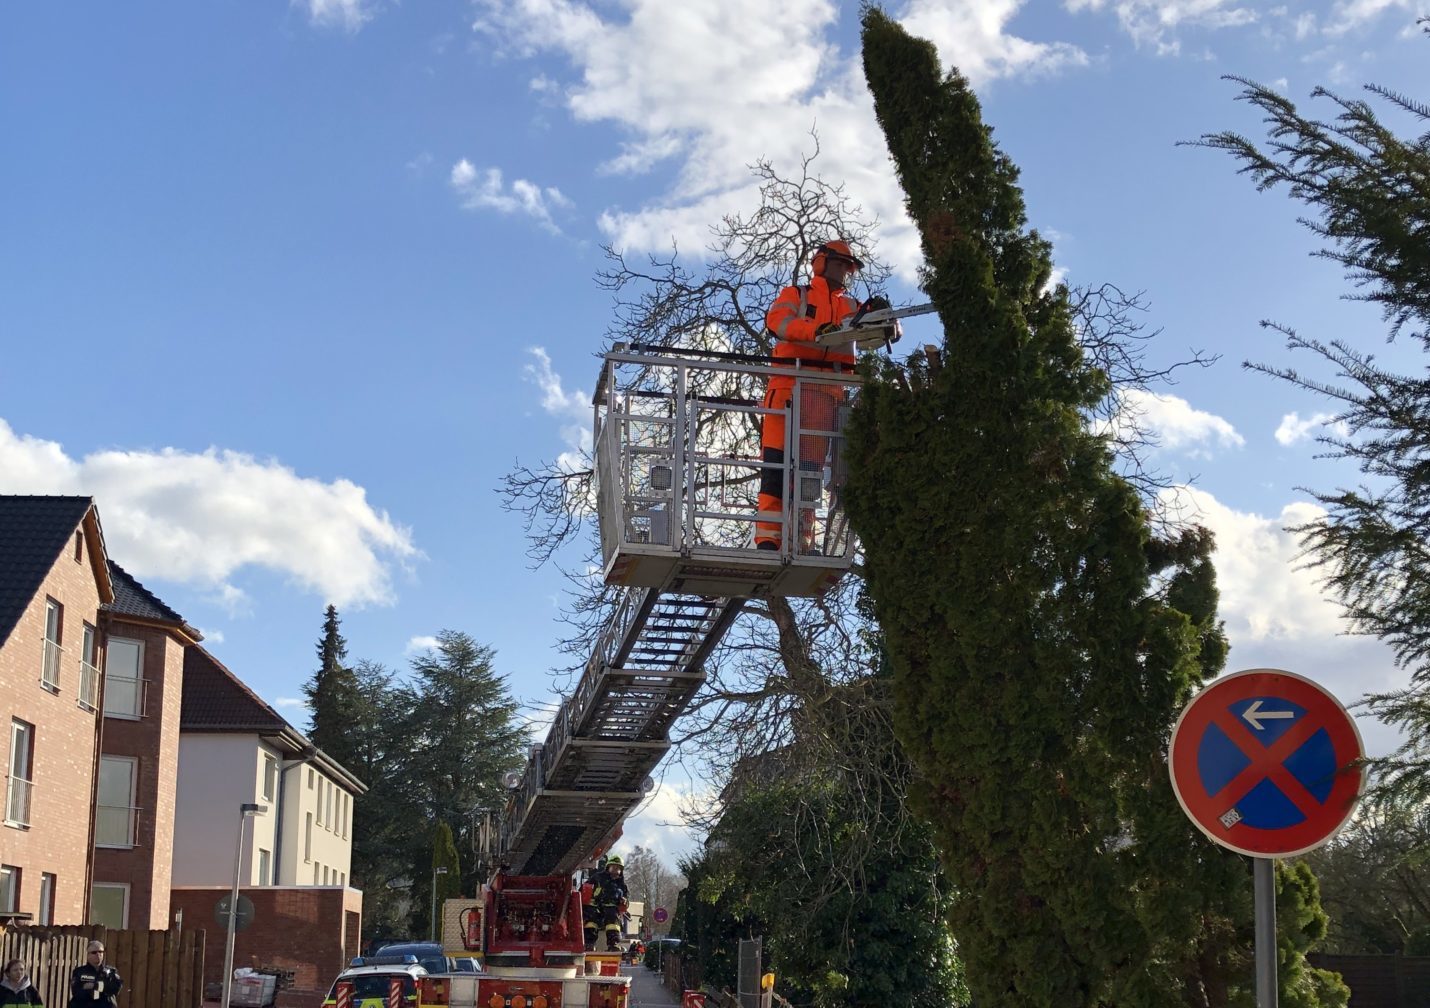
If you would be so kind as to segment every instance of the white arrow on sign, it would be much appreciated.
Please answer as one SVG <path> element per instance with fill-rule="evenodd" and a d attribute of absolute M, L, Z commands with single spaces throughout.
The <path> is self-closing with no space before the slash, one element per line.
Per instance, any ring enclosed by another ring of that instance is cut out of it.
<path fill-rule="evenodd" d="M 1257 731 L 1263 730 L 1264 726 L 1261 721 L 1267 719 L 1291 719 L 1295 717 L 1295 713 L 1289 710 L 1267 711 L 1261 710 L 1261 700 L 1257 699 L 1243 712 L 1242 717 Z"/>

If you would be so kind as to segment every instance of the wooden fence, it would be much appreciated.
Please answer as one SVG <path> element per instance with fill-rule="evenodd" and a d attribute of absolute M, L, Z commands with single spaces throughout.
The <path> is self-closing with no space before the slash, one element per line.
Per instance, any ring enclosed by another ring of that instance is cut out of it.
<path fill-rule="evenodd" d="M 136 1008 L 202 1008 L 205 931 L 189 929 L 180 931 L 112 930 L 98 925 L 53 927 L 13 925 L 0 931 L 0 960 L 22 959 L 45 1005 L 62 1006 L 69 999 L 68 982 L 73 968 L 86 962 L 86 945 L 92 940 L 103 941 L 106 949 L 105 961 L 117 969 L 124 982 L 119 1004 Z"/>
<path fill-rule="evenodd" d="M 1430 1003 L 1430 957 L 1387 955 L 1334 955 L 1312 953 L 1307 955 L 1307 962 L 1315 967 L 1339 973 L 1351 992 L 1350 1008 L 1422 1008 Z"/>

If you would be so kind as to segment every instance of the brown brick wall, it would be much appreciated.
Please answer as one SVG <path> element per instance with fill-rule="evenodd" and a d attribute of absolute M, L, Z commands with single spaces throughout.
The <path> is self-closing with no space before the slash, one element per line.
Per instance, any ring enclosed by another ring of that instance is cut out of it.
<path fill-rule="evenodd" d="M 361 892 L 337 887 L 251 887 L 240 892 L 254 903 L 255 917 L 250 927 L 236 935 L 234 966 L 273 966 L 294 971 L 294 997 L 284 999 L 293 1004 L 305 1002 L 320 990 L 323 995 L 337 975 L 360 950 L 347 944 L 347 936 L 360 929 Z M 205 960 L 205 983 L 222 982 L 225 932 L 215 921 L 215 903 L 229 892 L 224 888 L 183 888 L 171 890 L 171 906 L 176 911 L 182 907 L 186 926 L 207 928 L 209 937 Z"/>
<path fill-rule="evenodd" d="M 30 827 L 27 831 L 0 825 L 0 862 L 22 868 L 19 910 L 37 913 L 42 872 L 56 875 L 55 924 L 85 924 L 88 895 L 87 874 L 98 716 L 77 706 L 83 622 L 98 628 L 99 591 L 86 544 L 82 561 L 74 561 L 72 543 L 65 548 L 8 639 L 0 648 L 0 772 L 9 775 L 11 719 L 16 717 L 35 726 Z M 63 604 L 62 657 L 57 695 L 41 686 L 46 596 Z"/>
<path fill-rule="evenodd" d="M 114 620 L 108 625 L 108 636 L 140 640 L 144 645 L 144 678 L 148 679 L 143 718 L 138 720 L 110 717 L 104 721 L 103 754 L 138 758 L 135 804 L 139 807 L 136 846 L 130 850 L 98 848 L 95 854 L 95 880 L 131 883 L 129 927 L 163 930 L 171 923 L 168 893 L 172 875 L 172 855 L 183 656 L 183 644 L 165 630 Z"/>

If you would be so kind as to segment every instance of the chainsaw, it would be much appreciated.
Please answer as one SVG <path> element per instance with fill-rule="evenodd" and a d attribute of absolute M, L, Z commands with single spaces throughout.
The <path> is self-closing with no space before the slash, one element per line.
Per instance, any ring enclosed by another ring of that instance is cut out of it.
<path fill-rule="evenodd" d="M 817 336 L 815 342 L 820 346 L 833 348 L 842 346 L 853 341 L 861 351 L 877 350 L 881 346 L 888 348 L 902 337 L 901 319 L 933 313 L 937 309 L 931 302 L 899 308 L 861 309 L 848 318 L 843 327 Z"/>

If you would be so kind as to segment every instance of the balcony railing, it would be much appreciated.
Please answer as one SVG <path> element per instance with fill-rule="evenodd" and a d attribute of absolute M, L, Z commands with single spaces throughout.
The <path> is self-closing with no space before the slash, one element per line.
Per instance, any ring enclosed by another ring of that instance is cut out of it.
<path fill-rule="evenodd" d="M 8 776 L 7 782 L 4 820 L 8 823 L 29 827 L 30 823 L 31 795 L 33 785 L 31 781 L 14 776 Z"/>
<path fill-rule="evenodd" d="M 53 690 L 59 690 L 60 668 L 63 652 L 63 648 L 56 642 L 46 638 L 44 642 L 41 681 L 47 687 Z"/>
<path fill-rule="evenodd" d="M 105 673 L 104 714 L 108 716 L 136 719 L 143 718 L 145 713 L 148 679 L 125 676 L 110 671 Z"/>
<path fill-rule="evenodd" d="M 100 847 L 129 848 L 136 846 L 138 821 L 140 809 L 136 807 L 98 804 L 95 826 L 95 844 Z"/>
<path fill-rule="evenodd" d="M 80 660 L 80 685 L 78 699 L 78 704 L 92 712 L 97 709 L 100 683 L 100 671 L 88 661 Z"/>

